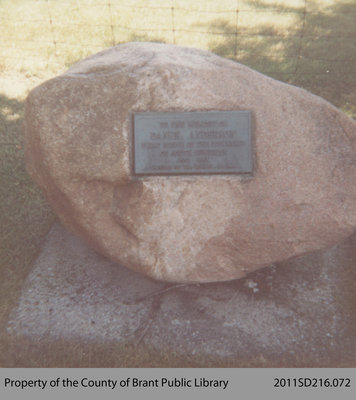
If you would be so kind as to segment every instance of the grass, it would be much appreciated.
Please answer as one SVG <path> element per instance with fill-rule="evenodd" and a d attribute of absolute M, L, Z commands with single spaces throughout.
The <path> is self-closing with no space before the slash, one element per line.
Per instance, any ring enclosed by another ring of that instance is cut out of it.
<path fill-rule="evenodd" d="M 90 366 L 94 367 L 203 366 L 335 366 L 335 360 L 316 360 L 314 365 L 310 365 L 307 355 L 298 355 L 297 359 L 268 360 L 262 357 L 251 360 L 216 360 L 182 357 L 163 350 L 159 353 L 143 347 L 135 348 L 114 344 L 63 342 L 36 343 L 33 339 L 11 337 L 6 332 L 7 315 L 16 302 L 26 278 L 40 249 L 42 241 L 55 218 L 37 187 L 32 183 L 25 170 L 22 131 L 24 100 L 29 90 L 44 80 L 62 72 L 76 61 L 115 44 L 134 40 L 157 41 L 202 48 L 241 62 L 275 78 L 303 87 L 325 98 L 350 115 L 356 118 L 356 23 L 356 2 L 352 0 L 239 0 L 239 13 L 236 12 L 236 0 L 205 1 L 176 0 L 172 2 L 165 0 L 146 1 L 140 0 L 77 0 L 60 2 L 51 0 L 1 0 L 0 5 L 0 249 L 0 271 L 2 278 L 0 285 L 0 366 L 15 367 L 71 367 Z M 338 360 L 337 366 L 350 366 L 355 360 Z"/>

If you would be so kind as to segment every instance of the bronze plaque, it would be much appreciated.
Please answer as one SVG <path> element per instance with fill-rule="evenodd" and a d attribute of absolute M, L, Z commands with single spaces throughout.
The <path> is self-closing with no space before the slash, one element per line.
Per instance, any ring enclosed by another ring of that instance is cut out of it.
<path fill-rule="evenodd" d="M 253 165 L 252 158 L 251 111 L 205 111 L 201 112 L 134 113 L 134 122 L 133 144 L 134 150 L 134 173 L 138 175 L 165 175 L 188 174 L 247 174 L 252 172 Z"/>

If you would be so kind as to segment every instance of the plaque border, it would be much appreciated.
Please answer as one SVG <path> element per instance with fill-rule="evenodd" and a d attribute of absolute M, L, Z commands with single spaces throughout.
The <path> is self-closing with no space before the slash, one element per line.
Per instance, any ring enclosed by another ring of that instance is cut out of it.
<path fill-rule="evenodd" d="M 134 177 L 138 178 L 157 177 L 161 176 L 163 177 L 172 176 L 176 177 L 183 176 L 181 177 L 198 176 L 208 176 L 212 175 L 217 176 L 235 176 L 243 178 L 244 177 L 252 177 L 255 169 L 254 160 L 254 141 L 253 126 L 252 122 L 253 118 L 252 110 L 195 110 L 193 111 L 137 111 L 132 113 L 132 136 L 131 140 L 132 142 L 132 172 Z M 249 137 L 249 145 L 250 171 L 242 172 L 186 172 L 147 172 L 149 173 L 136 172 L 135 167 L 135 116 L 145 115 L 166 114 L 183 114 L 206 113 L 224 113 L 227 112 L 248 112 L 248 126 L 250 134 Z"/>

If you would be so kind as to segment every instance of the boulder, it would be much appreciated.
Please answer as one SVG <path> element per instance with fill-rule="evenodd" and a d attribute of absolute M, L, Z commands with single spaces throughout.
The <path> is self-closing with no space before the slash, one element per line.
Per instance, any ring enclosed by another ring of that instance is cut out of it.
<path fill-rule="evenodd" d="M 356 225 L 356 122 L 322 99 L 302 89 L 274 80 L 240 64 L 201 50 L 157 43 L 127 43 L 96 54 L 74 65 L 65 73 L 44 83 L 30 92 L 26 104 L 25 123 L 26 160 L 29 173 L 45 192 L 50 203 L 64 224 L 102 254 L 123 265 L 159 280 L 175 282 L 210 282 L 236 279 L 267 265 L 333 245 L 351 234 Z M 247 174 L 135 175 L 133 165 L 133 114 L 137 112 L 250 111 L 252 116 L 253 173 Z"/>

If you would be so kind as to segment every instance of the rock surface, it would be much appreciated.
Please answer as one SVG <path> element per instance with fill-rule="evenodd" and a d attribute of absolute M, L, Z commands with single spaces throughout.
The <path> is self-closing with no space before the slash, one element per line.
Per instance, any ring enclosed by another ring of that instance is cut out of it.
<path fill-rule="evenodd" d="M 298 88 L 276 81 L 237 63 L 200 50 L 153 43 L 127 43 L 97 54 L 73 66 L 64 74 L 44 83 L 31 92 L 26 103 L 26 152 L 28 171 L 46 193 L 49 201 L 65 225 L 83 238 L 98 251 L 121 264 L 159 280 L 178 282 L 200 282 L 221 281 L 244 277 L 247 273 L 273 263 L 335 244 L 352 233 L 356 224 L 356 123 L 324 100 Z M 253 115 L 254 169 L 252 176 L 230 175 L 151 176 L 147 177 L 134 177 L 132 162 L 132 112 L 198 111 L 199 110 L 251 110 Z"/>
<path fill-rule="evenodd" d="M 277 360 L 283 360 L 284 366 L 293 365 L 297 362 L 306 366 L 336 366 L 350 358 L 355 364 L 356 344 L 354 329 L 355 278 L 353 273 L 356 254 L 356 235 L 341 245 L 300 257 L 282 265 L 269 266 L 242 279 L 226 282 L 199 284 L 173 285 L 156 281 L 109 261 L 96 253 L 57 223 L 50 232 L 42 250 L 28 278 L 16 307 L 11 313 L 7 331 L 13 334 L 41 339 L 79 340 L 84 343 L 96 341 L 102 343 L 143 344 L 158 351 L 198 357 L 227 358 L 231 357 L 236 360 L 261 360 L 261 365 L 266 366 L 264 360 L 271 360 L 279 365 Z"/>

